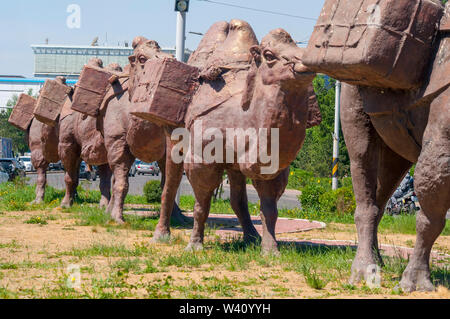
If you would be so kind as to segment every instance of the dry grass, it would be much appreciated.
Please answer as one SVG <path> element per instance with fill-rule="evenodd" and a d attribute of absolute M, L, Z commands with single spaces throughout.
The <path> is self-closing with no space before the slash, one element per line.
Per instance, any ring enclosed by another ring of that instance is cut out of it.
<path fill-rule="evenodd" d="M 173 231 L 173 240 L 168 244 L 150 244 L 151 230 L 156 220 L 132 219 L 126 226 L 117 226 L 91 209 L 80 208 L 68 210 L 5 212 L 0 215 L 0 298 L 416 298 L 449 298 L 448 285 L 448 262 L 433 269 L 438 282 L 446 286 L 433 293 L 415 293 L 407 296 L 394 289 L 406 261 L 393 260 L 383 272 L 382 288 L 370 289 L 364 285 L 352 286 L 347 284 L 354 250 L 309 248 L 286 245 L 281 247 L 281 257 L 262 256 L 258 246 L 245 247 L 240 241 L 225 243 L 217 239 L 211 230 L 203 252 L 190 253 L 183 251 L 189 237 L 189 229 L 180 228 Z M 323 238 L 336 239 L 355 239 L 354 225 L 331 224 L 327 229 L 303 233 L 284 235 L 299 239 Z M 71 264 L 80 265 L 82 284 L 80 289 L 67 288 L 67 267 Z M 379 240 L 406 246 L 407 241 L 414 240 L 414 235 L 384 235 Z M 435 248 L 449 251 L 450 243 L 449 236 L 441 236 Z M 47 223 L 26 223 L 30 220 L 45 221 Z"/>

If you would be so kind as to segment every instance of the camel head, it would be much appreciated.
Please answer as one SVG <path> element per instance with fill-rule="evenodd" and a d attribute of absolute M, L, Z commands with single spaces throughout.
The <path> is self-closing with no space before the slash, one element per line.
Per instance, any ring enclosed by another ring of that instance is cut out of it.
<path fill-rule="evenodd" d="M 279 84 L 283 86 L 292 86 L 301 85 L 301 83 L 310 83 L 316 74 L 302 64 L 302 57 L 304 52 L 304 48 L 299 48 L 292 39 L 288 32 L 280 28 L 272 31 L 264 37 L 259 46 L 253 46 L 250 50 L 262 80 L 265 85 Z"/>
<path fill-rule="evenodd" d="M 243 109 L 249 109 L 251 102 L 265 101 L 273 105 L 282 104 L 294 107 L 304 105 L 308 105 L 308 119 L 307 127 L 313 126 L 320 122 L 320 113 L 312 85 L 312 81 L 316 74 L 303 65 L 302 60 L 304 49 L 298 47 L 291 37 L 288 32 L 280 28 L 272 31 L 262 39 L 260 45 L 251 46 L 250 51 L 253 57 L 252 65 L 247 78 L 247 83 L 242 102 Z M 311 122 L 311 116 L 314 123 Z"/>
<path fill-rule="evenodd" d="M 117 63 L 112 63 L 108 65 L 105 69 L 108 71 L 121 72 L 123 72 L 123 70 L 121 66 Z"/>
<path fill-rule="evenodd" d="M 88 61 L 87 65 L 95 67 L 103 68 L 103 61 L 101 59 L 97 58 L 92 58 Z"/>
<path fill-rule="evenodd" d="M 144 66 L 146 61 L 150 59 L 155 58 L 173 57 L 173 55 L 163 52 L 157 42 L 153 40 L 149 40 L 141 36 L 137 36 L 133 41 L 132 46 L 134 50 L 133 54 L 128 58 L 129 62 L 129 73 L 130 77 L 129 82 L 129 96 L 130 102 L 133 95 L 135 86 L 139 83 L 139 78 L 142 74 L 144 70 Z"/>

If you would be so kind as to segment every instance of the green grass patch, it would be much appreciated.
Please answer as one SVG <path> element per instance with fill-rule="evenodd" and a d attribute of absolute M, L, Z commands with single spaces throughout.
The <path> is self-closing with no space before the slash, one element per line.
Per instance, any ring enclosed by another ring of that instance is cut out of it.
<path fill-rule="evenodd" d="M 75 248 L 69 251 L 59 253 L 58 255 L 74 256 L 80 258 L 96 256 L 113 257 L 138 257 L 152 253 L 152 249 L 145 244 L 136 244 L 132 250 L 123 245 L 113 245 L 95 244 L 90 247 L 82 249 Z"/>
<path fill-rule="evenodd" d="M 0 249 L 5 248 L 7 248 L 18 249 L 22 247 L 20 244 L 18 244 L 16 240 L 12 240 L 11 242 L 7 243 L 0 243 Z"/>
<path fill-rule="evenodd" d="M 34 216 L 32 217 L 24 222 L 24 223 L 29 224 L 33 224 L 46 225 L 48 224 L 47 220 L 43 217 L 39 216 Z"/>
<path fill-rule="evenodd" d="M 9 262 L 0 262 L 0 269 L 2 270 L 6 270 L 17 269 L 20 267 L 17 264 Z"/>

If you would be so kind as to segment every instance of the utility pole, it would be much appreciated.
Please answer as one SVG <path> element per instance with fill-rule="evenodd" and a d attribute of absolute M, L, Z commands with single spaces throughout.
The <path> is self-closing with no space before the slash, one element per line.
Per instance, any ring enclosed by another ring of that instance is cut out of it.
<path fill-rule="evenodd" d="M 335 190 L 338 188 L 338 175 L 339 153 L 339 138 L 340 124 L 340 106 L 341 86 L 341 82 L 337 80 L 335 86 L 335 121 L 333 139 L 333 153 L 332 176 L 332 189 Z"/>
<path fill-rule="evenodd" d="M 185 41 L 186 19 L 186 13 L 189 9 L 189 0 L 175 0 L 175 10 L 177 13 L 177 22 L 176 45 L 176 58 L 178 61 L 185 62 Z M 179 207 L 180 201 L 180 196 L 181 188 L 179 185 L 177 192 L 175 200 L 176 203 Z"/>
<path fill-rule="evenodd" d="M 184 62 L 185 56 L 185 40 L 186 18 L 186 12 L 188 12 L 189 6 L 189 0 L 176 0 L 175 7 L 175 11 L 177 11 L 177 22 L 176 45 L 176 57 L 178 61 Z"/>

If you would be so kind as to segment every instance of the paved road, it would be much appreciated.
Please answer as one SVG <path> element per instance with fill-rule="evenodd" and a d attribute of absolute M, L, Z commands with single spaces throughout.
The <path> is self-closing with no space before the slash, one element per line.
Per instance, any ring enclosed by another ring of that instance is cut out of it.
<path fill-rule="evenodd" d="M 142 195 L 143 185 L 149 180 L 160 180 L 160 177 L 147 175 L 141 176 L 136 175 L 135 177 L 130 177 L 129 182 L 130 183 L 129 190 L 129 194 L 136 195 Z M 278 208 L 286 208 L 290 209 L 295 208 L 301 208 L 300 203 L 297 197 L 299 195 L 299 191 L 286 190 L 278 203 Z M 58 189 L 65 189 L 64 181 L 64 177 L 63 173 L 56 173 L 52 172 L 47 174 L 47 184 Z M 193 195 L 193 190 L 186 176 L 183 176 L 181 187 L 181 195 Z M 248 185 L 247 188 L 248 200 L 253 203 L 257 203 L 259 199 L 256 191 L 252 185 Z M 86 189 L 98 190 L 100 181 L 90 182 L 82 178 L 79 183 Z M 228 199 L 230 194 L 229 185 L 225 184 L 223 198 Z M 32 184 L 36 183 L 37 174 L 26 174 L 30 179 L 30 183 Z"/>

